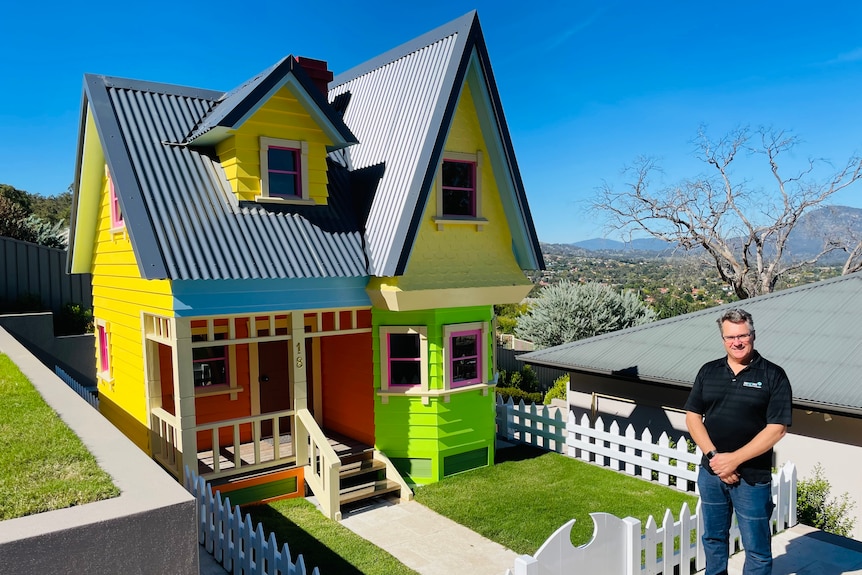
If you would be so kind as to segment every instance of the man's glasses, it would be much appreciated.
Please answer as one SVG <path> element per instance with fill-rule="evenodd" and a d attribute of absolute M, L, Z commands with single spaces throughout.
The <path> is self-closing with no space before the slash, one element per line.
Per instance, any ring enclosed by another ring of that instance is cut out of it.
<path fill-rule="evenodd" d="M 729 336 L 722 336 L 722 339 L 727 342 L 738 341 L 742 341 L 744 342 L 750 340 L 753 335 L 753 332 L 749 332 L 749 333 L 737 335 Z"/>

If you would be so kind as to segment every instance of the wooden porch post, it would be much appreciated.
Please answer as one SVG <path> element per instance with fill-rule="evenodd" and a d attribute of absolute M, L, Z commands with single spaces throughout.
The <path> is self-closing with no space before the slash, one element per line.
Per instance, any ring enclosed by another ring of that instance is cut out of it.
<path fill-rule="evenodd" d="M 305 329 L 304 314 L 300 310 L 290 313 L 291 328 L 290 363 L 291 380 L 293 387 L 293 401 L 295 410 L 308 409 L 308 395 L 306 371 Z"/>
<path fill-rule="evenodd" d="M 193 471 L 197 471 L 197 448 L 195 428 L 196 424 L 194 380 L 191 341 L 191 321 L 183 318 L 173 318 L 173 331 L 175 335 L 175 341 L 171 348 L 176 419 L 179 425 L 177 445 L 182 461 L 178 464 L 181 471 L 184 465 L 188 465 Z"/>

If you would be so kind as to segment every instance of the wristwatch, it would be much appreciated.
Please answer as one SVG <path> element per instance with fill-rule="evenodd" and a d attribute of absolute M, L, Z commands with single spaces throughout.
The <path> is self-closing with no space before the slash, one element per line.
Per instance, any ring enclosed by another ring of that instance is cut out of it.
<path fill-rule="evenodd" d="M 715 450 L 710 450 L 706 455 L 707 459 L 710 460 L 719 453 Z"/>

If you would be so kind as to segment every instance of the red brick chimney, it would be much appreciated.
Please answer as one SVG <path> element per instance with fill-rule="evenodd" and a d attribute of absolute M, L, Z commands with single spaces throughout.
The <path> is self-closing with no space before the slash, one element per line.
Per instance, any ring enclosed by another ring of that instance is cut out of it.
<path fill-rule="evenodd" d="M 325 61 L 302 57 L 297 57 L 298 62 L 321 92 L 326 99 L 328 95 L 328 85 L 334 76 L 332 72 L 328 70 L 327 62 Z"/>

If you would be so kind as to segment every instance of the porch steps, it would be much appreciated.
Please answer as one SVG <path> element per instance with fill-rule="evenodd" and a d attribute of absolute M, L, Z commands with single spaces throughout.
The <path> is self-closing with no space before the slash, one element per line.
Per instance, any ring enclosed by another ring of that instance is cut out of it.
<path fill-rule="evenodd" d="M 342 449 L 336 449 L 341 462 L 339 499 L 340 505 L 346 505 L 390 494 L 400 495 L 401 487 L 399 483 L 390 479 L 386 478 L 386 463 L 374 458 L 374 451 L 372 446 L 352 444 L 347 448 L 341 443 Z"/>

